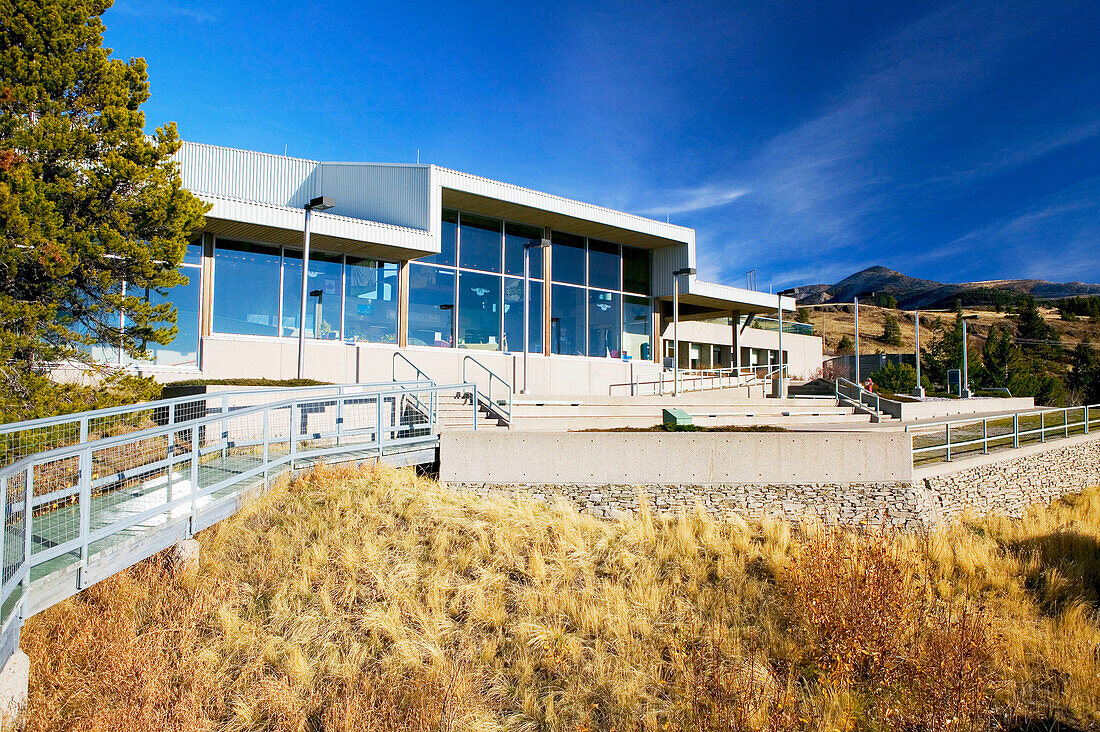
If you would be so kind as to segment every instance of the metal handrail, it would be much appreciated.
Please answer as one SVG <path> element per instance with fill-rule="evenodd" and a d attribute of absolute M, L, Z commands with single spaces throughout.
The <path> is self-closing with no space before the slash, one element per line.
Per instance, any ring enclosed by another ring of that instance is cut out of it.
<path fill-rule="evenodd" d="M 68 555 L 76 558 L 76 591 L 165 547 L 164 531 L 185 521 L 187 536 L 235 511 L 237 495 L 218 492 L 271 479 L 272 474 L 320 458 L 352 459 L 381 456 L 386 449 L 427 447 L 437 443 L 437 393 L 470 390 L 476 395 L 472 408 L 476 425 L 477 384 L 466 382 L 447 385 L 390 384 L 367 391 L 295 397 L 206 415 L 183 422 L 165 424 L 36 453 L 0 468 L 0 505 L 4 506 L 0 537 L 0 606 L 4 613 L 0 627 L 0 665 L 14 649 L 22 619 L 67 595 L 49 591 L 39 600 L 31 588 L 31 569 Z M 35 571 L 34 582 L 61 582 L 70 575 L 72 563 Z M 125 551 L 104 550 L 98 543 L 116 536 L 128 542 Z M 5 604 L 18 588 L 22 593 L 16 602 Z"/>
<path fill-rule="evenodd" d="M 837 378 L 835 382 L 835 393 L 838 400 L 846 400 L 850 402 L 856 402 L 856 406 L 871 408 L 878 417 L 883 414 L 881 402 L 882 398 L 880 394 L 866 390 L 861 385 L 844 378 Z M 845 393 L 845 390 L 854 391 L 854 394 Z"/>
<path fill-rule="evenodd" d="M 397 372 L 398 358 L 413 369 L 418 380 L 426 381 L 434 384 L 435 382 L 429 376 L 407 357 L 399 351 L 394 351 L 392 359 L 392 378 L 394 382 L 398 381 L 397 376 Z"/>
<path fill-rule="evenodd" d="M 112 425 L 139 418 L 143 412 L 164 418 L 170 423 L 180 423 L 204 416 L 212 409 L 229 411 L 237 407 L 229 402 L 243 396 L 272 397 L 276 389 L 285 390 L 280 396 L 290 393 L 311 395 L 329 393 L 344 394 L 352 390 L 365 391 L 389 385 L 395 382 L 377 382 L 375 383 L 324 385 L 297 387 L 256 387 L 201 393 L 133 404 L 123 405 L 4 424 L 0 426 L 0 459 L 6 459 L 10 450 L 17 458 L 42 450 L 28 450 L 22 454 L 18 445 L 14 446 L 10 443 L 18 438 L 18 433 L 27 433 L 27 441 L 31 443 L 44 442 L 59 438 L 71 444 L 86 443 L 94 426 L 97 431 L 106 425 L 96 424 L 114 418 Z M 178 408 L 208 401 L 221 402 L 212 406 L 204 406 L 202 415 Z M 50 430 L 56 430 L 54 435 L 42 434 Z M 422 383 L 410 381 L 397 383 L 407 384 Z"/>
<path fill-rule="evenodd" d="M 754 366 L 743 366 L 735 368 L 680 370 L 679 382 L 681 391 L 704 391 L 710 389 L 730 388 L 745 386 L 751 386 L 756 383 L 765 383 L 780 372 L 783 378 L 788 378 L 788 364 L 768 364 Z M 610 384 L 608 388 L 609 396 L 613 396 L 613 389 L 623 387 L 630 387 L 631 396 L 640 395 L 640 386 L 657 386 L 652 395 L 664 395 L 667 369 L 659 371 L 658 379 L 646 381 L 637 380 L 628 382 Z M 748 376 L 746 382 L 741 380 Z"/>
<path fill-rule="evenodd" d="M 1028 437 L 1038 435 L 1038 442 L 1046 442 L 1048 434 L 1060 432 L 1062 437 L 1069 437 L 1071 432 L 1080 428 L 1082 435 L 1089 435 L 1092 425 L 1100 425 L 1100 403 L 1076 407 L 1050 408 L 988 416 L 980 418 L 962 418 L 908 425 L 904 428 L 906 433 L 915 434 L 943 427 L 944 441 L 940 443 L 912 447 L 914 461 L 919 454 L 943 451 L 946 462 L 952 461 L 952 450 L 981 445 L 983 454 L 988 454 L 991 446 L 1008 447 L 1010 442 L 1013 449 L 1018 448 Z M 977 427 L 981 426 L 981 436 L 960 440 L 952 440 L 952 428 L 958 430 L 963 427 Z M 1011 430 L 990 435 L 990 425 L 1011 419 Z M 1026 428 L 1026 420 L 1039 417 L 1039 426 L 1035 428 Z M 1048 425 L 1047 415 L 1058 415 L 1062 417 L 1060 422 Z M 1081 412 L 1080 421 L 1070 422 L 1070 412 Z M 1021 420 L 1025 420 L 1025 427 L 1021 430 Z"/>
<path fill-rule="evenodd" d="M 491 411 L 510 425 L 513 405 L 513 391 L 511 386 L 508 382 L 470 355 L 464 355 L 462 363 L 461 377 L 464 382 L 473 382 L 467 375 L 467 366 L 470 362 L 480 368 L 482 372 L 488 375 L 488 386 L 487 393 L 483 392 L 481 396 L 487 407 Z M 507 400 L 505 405 L 494 399 L 493 392 L 494 381 L 500 383 L 505 390 Z M 476 404 L 478 396 L 476 392 L 473 397 Z"/>

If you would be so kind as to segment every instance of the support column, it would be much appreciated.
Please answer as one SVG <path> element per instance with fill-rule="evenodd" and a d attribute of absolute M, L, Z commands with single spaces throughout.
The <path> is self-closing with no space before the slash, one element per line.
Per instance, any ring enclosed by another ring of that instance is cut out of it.
<path fill-rule="evenodd" d="M 551 355 L 551 290 L 552 254 L 553 250 L 552 246 L 543 249 L 542 266 L 543 288 L 543 354 L 547 356 Z M 550 227 L 543 227 L 543 239 L 550 242 L 552 238 L 552 231 Z M 550 391 L 548 383 L 544 391 Z"/>
<path fill-rule="evenodd" d="M 408 346 L 409 295 L 410 264 L 407 260 L 399 263 L 398 280 L 398 322 L 397 345 L 401 348 Z"/>
<path fill-rule="evenodd" d="M 734 369 L 739 369 L 741 365 L 740 352 L 740 323 L 741 313 L 738 309 L 732 312 L 732 353 L 731 364 Z"/>
<path fill-rule="evenodd" d="M 203 337 L 212 334 L 212 317 L 214 258 L 214 235 L 205 233 L 202 236 L 202 243 L 203 257 L 201 263 L 201 278 L 200 289 L 201 307 L 200 332 Z"/>

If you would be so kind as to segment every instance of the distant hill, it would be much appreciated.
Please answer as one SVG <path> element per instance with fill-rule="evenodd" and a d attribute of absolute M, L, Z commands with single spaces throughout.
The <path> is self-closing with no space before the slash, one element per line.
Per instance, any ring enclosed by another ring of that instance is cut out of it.
<path fill-rule="evenodd" d="M 1040 299 L 1054 299 L 1083 295 L 1100 295 L 1100 285 L 1077 282 L 1059 283 L 1033 279 L 1009 280 L 993 280 L 952 284 L 910 277 L 882 266 L 873 266 L 852 275 L 832 285 L 818 284 L 803 286 L 786 290 L 781 294 L 794 296 L 801 304 L 849 303 L 856 297 L 869 297 L 874 293 L 888 293 L 897 299 L 899 307 L 905 309 L 927 308 L 932 309 L 951 307 L 956 299 L 966 306 L 995 305 L 1011 305 L 1023 295 L 1031 295 Z"/>

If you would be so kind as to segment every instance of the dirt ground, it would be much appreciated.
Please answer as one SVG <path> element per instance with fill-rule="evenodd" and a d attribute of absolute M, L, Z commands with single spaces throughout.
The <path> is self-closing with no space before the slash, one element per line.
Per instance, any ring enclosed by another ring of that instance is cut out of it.
<path fill-rule="evenodd" d="M 909 311 L 889 310 L 872 305 L 861 303 L 859 310 L 861 342 L 861 351 L 865 353 L 913 353 L 915 349 L 913 313 Z M 852 304 L 840 305 L 827 305 L 809 306 L 810 321 L 816 335 L 823 335 L 825 353 L 835 354 L 840 340 L 846 335 L 854 338 L 854 320 Z M 1039 307 L 1043 316 L 1061 335 L 1063 345 L 1069 348 L 1086 339 L 1095 344 L 1100 344 L 1100 324 L 1090 322 L 1086 317 L 1076 321 L 1062 321 L 1056 308 Z M 1009 313 L 981 310 L 964 309 L 964 314 L 978 314 L 978 320 L 968 322 L 968 333 L 983 340 L 993 325 L 1006 325 L 1013 330 L 1016 322 Z M 937 320 L 949 325 L 955 314 L 950 311 L 920 311 L 922 341 L 927 344 Z M 893 313 L 898 320 L 903 343 L 899 346 L 889 345 L 882 340 L 886 312 Z"/>

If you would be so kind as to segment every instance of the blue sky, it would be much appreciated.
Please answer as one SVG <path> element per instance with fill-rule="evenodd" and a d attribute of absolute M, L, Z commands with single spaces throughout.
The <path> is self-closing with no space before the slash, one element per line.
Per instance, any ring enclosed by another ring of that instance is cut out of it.
<path fill-rule="evenodd" d="M 746 270 L 756 268 L 760 288 L 830 282 L 879 263 L 915 276 L 948 281 L 1027 277 L 1100 282 L 1100 4 L 1092 0 L 921 2 L 754 1 L 715 3 L 466 2 L 336 3 L 241 2 L 221 4 L 183 0 L 118 0 L 105 15 L 106 43 L 119 57 L 144 56 L 149 62 L 152 97 L 145 107 L 149 129 L 171 119 L 185 139 L 320 159 L 401 162 L 429 162 L 693 227 L 698 231 L 700 276 L 742 286 Z"/>

